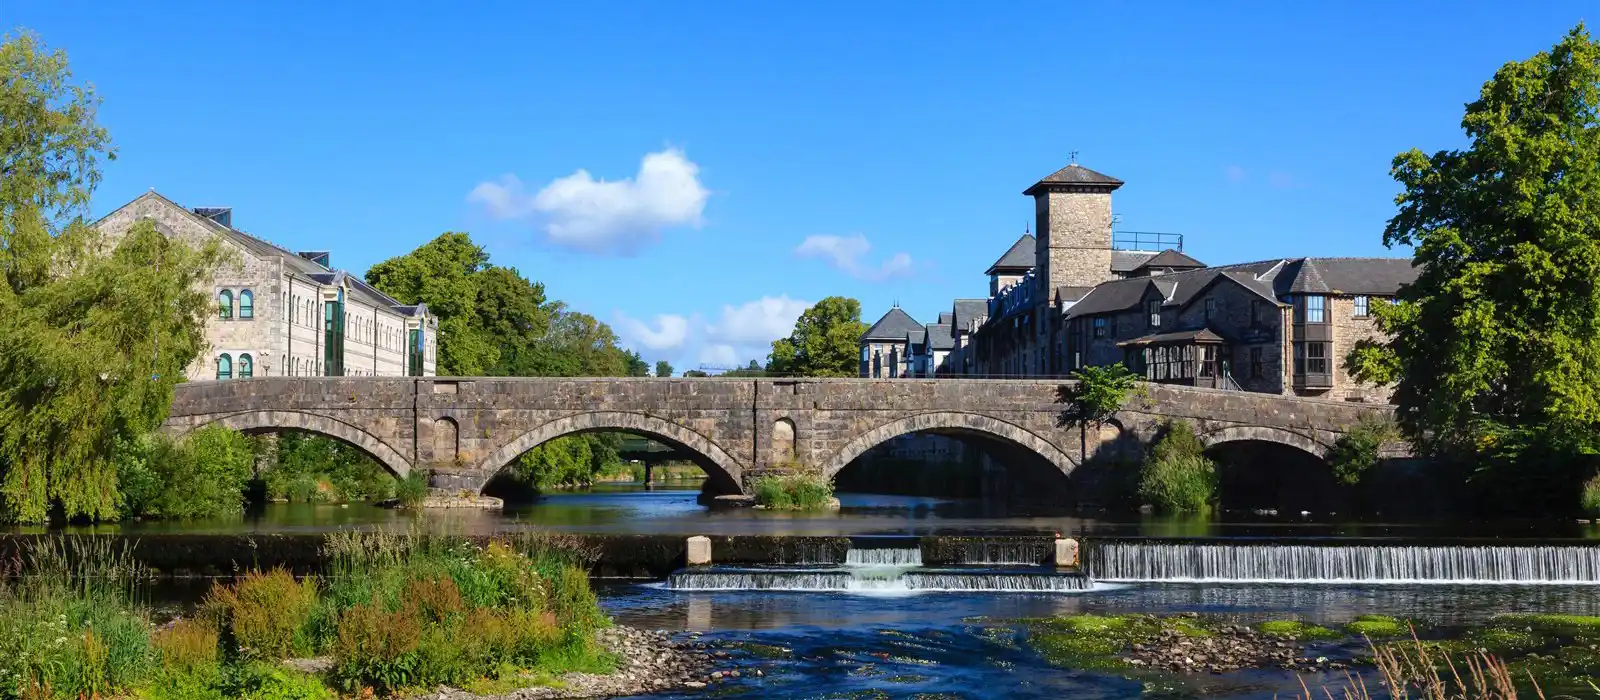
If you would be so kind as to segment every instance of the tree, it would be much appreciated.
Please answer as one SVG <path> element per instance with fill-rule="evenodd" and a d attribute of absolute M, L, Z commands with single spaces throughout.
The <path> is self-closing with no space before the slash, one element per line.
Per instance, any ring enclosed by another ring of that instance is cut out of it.
<path fill-rule="evenodd" d="M 859 339 L 868 327 L 860 319 L 860 303 L 854 299 L 835 296 L 825 298 L 806 310 L 799 318 L 790 337 L 773 341 L 768 369 L 772 374 L 826 377 L 850 377 L 859 374 Z"/>
<path fill-rule="evenodd" d="M 0 42 L 0 182 L 0 313 L 0 507 L 0 518 L 41 523 L 54 508 L 69 518 L 116 518 L 120 497 L 113 455 L 116 444 L 131 441 L 161 425 L 169 408 L 174 386 L 203 347 L 203 326 L 212 308 L 204 287 L 221 255 L 214 245 L 199 251 L 163 237 L 149 221 L 136 224 L 113 247 L 82 220 L 93 187 L 99 180 L 98 161 L 112 158 L 107 133 L 94 122 L 98 100 L 89 87 L 73 85 L 64 53 L 47 51 L 30 33 Z"/>
<path fill-rule="evenodd" d="M 755 360 L 750 360 L 747 366 L 743 368 L 734 369 L 724 372 L 719 376 L 726 377 L 764 377 L 768 375 L 767 369 L 763 368 L 759 362 Z"/>
<path fill-rule="evenodd" d="M 365 275 L 367 283 L 405 304 L 424 303 L 439 320 L 438 369 L 440 374 L 459 376 L 483 376 L 500 361 L 499 345 L 480 323 L 477 314 L 481 272 L 488 267 L 489 255 L 465 233 L 447 232 L 408 254 L 383 261 L 370 268 Z"/>
<path fill-rule="evenodd" d="M 688 370 L 683 373 L 683 376 L 687 378 L 700 378 L 709 377 L 708 373 L 697 369 L 693 370 Z"/>
<path fill-rule="evenodd" d="M 1089 366 L 1074 372 L 1073 377 L 1079 382 L 1077 388 L 1069 393 L 1072 406 L 1071 419 L 1088 423 L 1102 424 L 1120 409 L 1136 388 L 1138 377 L 1121 363 L 1104 366 Z"/>
<path fill-rule="evenodd" d="M 670 377 L 674 375 L 674 370 L 670 363 L 664 360 L 658 360 L 655 366 L 655 377 Z"/>
<path fill-rule="evenodd" d="M 1488 455 L 1487 464 L 1517 464 L 1565 483 L 1570 459 L 1520 458 L 1523 445 L 1545 453 L 1556 445 L 1570 457 L 1600 451 L 1600 46 L 1580 23 L 1551 50 L 1501 67 L 1466 108 L 1462 124 L 1470 142 L 1466 149 L 1425 155 L 1414 149 L 1394 158 L 1392 175 L 1405 188 L 1384 234 L 1385 244 L 1412 246 L 1419 275 L 1392 307 L 1376 305 L 1378 324 L 1392 339 L 1355 347 L 1349 359 L 1359 379 L 1397 382 L 1398 420 L 1416 446 L 1436 455 Z"/>
<path fill-rule="evenodd" d="M 650 367 L 636 351 L 628 350 L 624 354 L 624 360 L 626 364 L 626 376 L 633 377 L 646 377 L 650 376 Z"/>

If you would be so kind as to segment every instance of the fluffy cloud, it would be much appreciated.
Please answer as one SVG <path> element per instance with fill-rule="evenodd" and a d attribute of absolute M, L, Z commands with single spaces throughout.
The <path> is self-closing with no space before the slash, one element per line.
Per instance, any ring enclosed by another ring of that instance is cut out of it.
<path fill-rule="evenodd" d="M 875 266 L 864 261 L 872 246 L 865 237 L 860 235 L 845 237 L 829 235 L 814 235 L 806 238 L 795 251 L 797 256 L 811 258 L 823 258 L 831 266 L 855 278 L 870 281 L 881 281 L 909 275 L 912 270 L 912 258 L 905 252 L 896 253 Z"/>
<path fill-rule="evenodd" d="M 554 180 L 530 196 L 521 180 L 510 173 L 496 181 L 479 183 L 468 195 L 468 201 L 482 206 L 486 214 L 497 219 L 528 219 L 540 227 L 553 244 L 592 253 L 631 255 L 659 240 L 662 230 L 676 226 L 699 226 L 709 192 L 698 179 L 698 167 L 676 148 L 644 155 L 638 173 L 632 178 L 615 181 L 598 180 L 584 169 Z"/>
<path fill-rule="evenodd" d="M 741 367 L 752 359 L 763 360 L 768 355 L 772 340 L 790 335 L 797 319 L 810 304 L 784 295 L 764 297 L 739 304 L 724 305 L 718 314 L 708 318 L 699 314 L 658 314 L 647 323 L 619 311 L 614 314 L 615 326 L 620 337 L 631 347 L 645 352 L 648 358 L 664 358 L 675 362 L 687 360 L 710 367 Z"/>
<path fill-rule="evenodd" d="M 615 321 L 619 335 L 626 340 L 652 350 L 660 351 L 680 348 L 689 336 L 690 320 L 684 316 L 672 314 L 661 314 L 654 317 L 655 327 L 620 312 L 616 314 Z"/>

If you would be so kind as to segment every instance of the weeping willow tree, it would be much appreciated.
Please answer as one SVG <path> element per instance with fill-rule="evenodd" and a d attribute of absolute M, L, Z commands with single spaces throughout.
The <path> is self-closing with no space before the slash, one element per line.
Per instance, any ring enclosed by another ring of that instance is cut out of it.
<path fill-rule="evenodd" d="M 47 50 L 34 35 L 24 34 L 0 42 L 0 223 L 0 354 L 0 519 L 41 523 L 55 510 L 67 518 L 114 519 L 121 501 L 111 455 L 117 440 L 153 431 L 164 419 L 183 370 L 204 348 L 203 328 L 209 305 L 204 286 L 221 253 L 213 246 L 199 251 L 161 235 L 150 221 L 137 223 L 118 241 L 108 241 L 83 221 L 92 191 L 100 178 L 98 163 L 114 158 L 107 133 L 94 121 L 98 100 L 91 87 L 74 85 L 64 52 Z"/>

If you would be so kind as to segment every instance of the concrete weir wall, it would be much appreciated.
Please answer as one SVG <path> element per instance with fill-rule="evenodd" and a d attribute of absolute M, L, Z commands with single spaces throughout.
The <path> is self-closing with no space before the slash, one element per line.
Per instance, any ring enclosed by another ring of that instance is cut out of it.
<path fill-rule="evenodd" d="M 751 479 L 768 474 L 806 471 L 831 477 L 862 453 L 899 435 L 922 432 L 981 438 L 1024 456 L 1063 478 L 1093 458 L 1130 452 L 1154 438 L 1169 418 L 1190 420 L 1207 446 L 1236 441 L 1273 441 L 1320 456 L 1363 415 L 1390 412 L 1389 407 L 1258 393 L 1149 385 L 1105 426 L 1090 430 L 1070 418 L 1072 383 L 1058 380 L 638 378 L 271 378 L 190 382 L 178 386 L 165 429 L 177 435 L 214 423 L 249 432 L 300 430 L 335 437 L 365 451 L 398 476 L 417 468 L 429 469 L 431 485 L 441 491 L 478 493 L 499 470 L 533 447 L 559 436 L 592 431 L 628 431 L 666 443 L 689 455 L 707 472 L 713 493 L 748 493 Z"/>

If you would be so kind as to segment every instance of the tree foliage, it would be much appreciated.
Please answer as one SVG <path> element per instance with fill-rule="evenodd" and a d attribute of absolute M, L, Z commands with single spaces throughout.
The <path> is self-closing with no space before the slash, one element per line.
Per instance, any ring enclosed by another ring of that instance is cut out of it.
<path fill-rule="evenodd" d="M 859 374 L 860 338 L 868 327 L 861 320 L 860 302 L 851 298 L 834 296 L 825 298 L 803 312 L 790 336 L 773 342 L 767 370 L 771 373 L 781 375 L 826 377 L 853 377 Z"/>
<path fill-rule="evenodd" d="M 138 222 L 114 245 L 82 221 L 101 159 L 110 157 L 107 135 L 93 120 L 98 101 L 90 88 L 72 85 L 64 53 L 49 53 L 29 34 L 0 43 L 0 173 L 0 265 L 6 280 L 0 292 L 0 416 L 0 516 L 10 520 L 41 523 L 55 507 L 68 518 L 115 518 L 120 495 L 111 456 L 118 439 L 128 440 L 155 429 L 166 417 L 174 386 L 203 347 L 203 325 L 211 306 L 201 286 L 221 257 L 216 246 L 197 251 L 161 235 L 150 222 Z"/>
<path fill-rule="evenodd" d="M 1210 511 L 1219 481 L 1215 464 L 1203 454 L 1204 446 L 1190 425 L 1186 421 L 1176 420 L 1168 423 L 1163 434 L 1152 447 L 1140 471 L 1138 494 L 1141 500 L 1163 513 L 1204 513 Z"/>
<path fill-rule="evenodd" d="M 1396 198 L 1399 209 L 1384 231 L 1385 244 L 1412 246 L 1419 279 L 1401 292 L 1395 307 L 1375 306 L 1379 326 L 1393 335 L 1387 343 L 1364 343 L 1349 357 L 1358 377 L 1376 381 L 1395 380 L 1399 421 L 1412 441 L 1427 452 L 1446 455 L 1501 454 L 1487 463 L 1522 464 L 1534 470 L 1565 469 L 1542 460 L 1520 459 L 1503 447 L 1563 443 L 1582 453 L 1600 451 L 1600 46 L 1580 24 L 1549 51 L 1502 66 L 1467 107 L 1462 121 L 1469 147 L 1426 155 L 1414 149 L 1395 157 L 1392 174 L 1405 190 Z"/>
<path fill-rule="evenodd" d="M 250 440 L 239 432 L 214 424 L 196 431 L 180 441 L 155 434 L 144 434 L 130 440 L 120 440 L 114 453 L 116 472 L 126 483 L 121 503 L 124 515 L 183 519 L 209 517 L 238 513 L 244 505 L 246 485 L 252 474 L 253 453 Z"/>
<path fill-rule="evenodd" d="M 658 360 L 655 366 L 654 376 L 659 377 L 672 377 L 674 374 L 674 370 L 671 364 L 665 360 Z"/>
<path fill-rule="evenodd" d="M 1072 377 L 1078 381 L 1076 389 L 1069 393 L 1073 409 L 1073 418 L 1079 421 L 1100 424 L 1120 410 L 1137 385 L 1138 377 L 1125 366 L 1119 363 L 1103 366 L 1088 366 L 1074 372 Z"/>
<path fill-rule="evenodd" d="M 1326 460 L 1338 480 L 1345 485 L 1355 485 L 1361 482 L 1367 473 L 1378 463 L 1382 449 L 1389 443 L 1399 440 L 1401 436 L 1397 426 L 1387 418 L 1365 416 L 1339 438 L 1329 450 Z"/>

